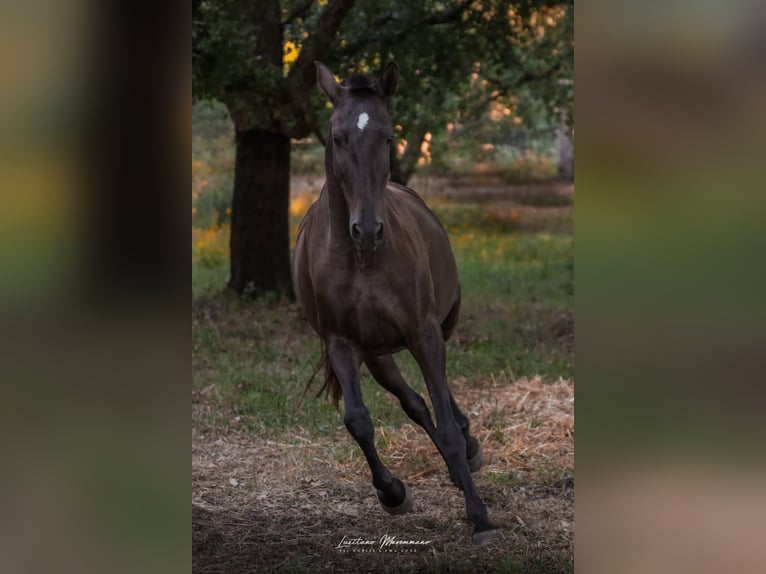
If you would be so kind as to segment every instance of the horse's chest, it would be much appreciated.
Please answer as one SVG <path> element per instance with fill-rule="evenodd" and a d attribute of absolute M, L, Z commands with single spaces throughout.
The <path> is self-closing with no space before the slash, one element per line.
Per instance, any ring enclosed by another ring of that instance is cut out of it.
<path fill-rule="evenodd" d="M 402 301 L 400 295 L 395 289 L 385 288 L 379 285 L 371 285 L 365 282 L 359 282 L 352 285 L 352 299 L 359 310 L 365 314 L 370 314 L 383 317 L 392 316 L 397 316 L 404 311 L 404 301 Z"/>
<path fill-rule="evenodd" d="M 355 340 L 365 348 L 372 349 L 393 348 L 403 345 L 404 332 L 407 321 L 413 315 L 413 304 L 399 284 L 381 279 L 360 274 L 352 277 L 342 285 L 338 285 L 335 293 L 328 295 L 333 297 L 333 304 L 339 312 L 334 313 L 334 329 Z"/>
<path fill-rule="evenodd" d="M 400 318 L 406 315 L 408 304 L 402 293 L 392 285 L 379 282 L 366 281 L 360 278 L 350 284 L 350 295 L 349 299 L 358 316 L 365 320 L 396 322 Z"/>

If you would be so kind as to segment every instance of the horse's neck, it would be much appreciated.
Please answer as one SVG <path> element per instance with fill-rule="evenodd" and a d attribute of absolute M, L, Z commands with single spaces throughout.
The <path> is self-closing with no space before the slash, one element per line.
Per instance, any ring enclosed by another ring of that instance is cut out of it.
<path fill-rule="evenodd" d="M 333 222 L 343 223 L 347 228 L 349 216 L 348 208 L 342 191 L 339 185 L 335 182 L 328 178 L 326 182 L 326 188 L 328 196 L 328 201 L 329 211 Z"/>
<path fill-rule="evenodd" d="M 325 185 L 326 189 L 330 220 L 330 226 L 334 235 L 338 237 L 345 237 L 348 235 L 349 215 L 348 207 L 340 185 L 333 171 L 332 150 L 332 144 L 328 141 L 325 151 L 325 170 L 326 180 Z"/>
<path fill-rule="evenodd" d="M 329 222 L 330 229 L 333 237 L 340 239 L 344 239 L 349 237 L 349 213 L 347 204 L 341 188 L 331 173 L 328 170 L 325 186 L 325 191 L 327 195 Z"/>

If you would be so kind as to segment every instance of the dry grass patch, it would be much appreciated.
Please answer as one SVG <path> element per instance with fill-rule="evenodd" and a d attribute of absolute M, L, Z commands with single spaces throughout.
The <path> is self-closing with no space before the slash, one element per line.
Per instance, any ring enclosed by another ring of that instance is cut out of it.
<path fill-rule="evenodd" d="M 476 477 L 477 486 L 488 507 L 490 516 L 504 531 L 504 538 L 477 549 L 470 542 L 471 526 L 466 517 L 462 495 L 451 485 L 444 465 L 422 429 L 409 424 L 397 429 L 377 428 L 379 451 L 393 473 L 412 485 L 415 502 L 413 513 L 393 518 L 379 507 L 364 459 L 342 425 L 327 436 L 316 437 L 301 428 L 276 436 L 257 436 L 236 431 L 219 435 L 192 430 L 192 463 L 193 547 L 195 572 L 250 572 L 273 571 L 296 572 L 473 572 L 483 570 L 502 572 L 571 572 L 573 560 L 573 382 L 546 383 L 538 379 L 505 380 L 491 378 L 481 383 L 455 380 L 452 389 L 471 420 L 473 431 L 484 447 L 486 465 Z M 342 553 L 336 548 L 343 536 L 380 539 L 385 533 L 399 538 L 431 541 L 414 552 L 382 553 Z"/>

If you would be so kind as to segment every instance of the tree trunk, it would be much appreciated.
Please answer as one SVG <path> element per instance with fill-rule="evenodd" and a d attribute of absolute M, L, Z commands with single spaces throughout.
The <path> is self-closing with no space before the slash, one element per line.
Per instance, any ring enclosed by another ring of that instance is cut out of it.
<path fill-rule="evenodd" d="M 390 179 L 395 182 L 406 186 L 409 179 L 414 174 L 417 163 L 421 155 L 420 149 L 427 133 L 427 129 L 419 129 L 416 136 L 413 140 L 408 142 L 402 157 L 398 158 L 396 154 L 395 146 L 391 144 L 390 151 L 390 164 L 391 168 L 390 173 Z"/>
<path fill-rule="evenodd" d="M 399 184 L 406 185 L 406 181 L 403 177 L 401 159 L 397 157 L 396 146 L 391 144 L 390 149 L 390 180 L 394 182 Z"/>
<path fill-rule="evenodd" d="M 283 134 L 254 129 L 245 131 L 237 131 L 235 174 L 232 208 L 230 247 L 230 279 L 227 286 L 241 294 L 256 296 L 269 292 L 294 299 L 290 269 L 289 220 L 290 138 Z"/>

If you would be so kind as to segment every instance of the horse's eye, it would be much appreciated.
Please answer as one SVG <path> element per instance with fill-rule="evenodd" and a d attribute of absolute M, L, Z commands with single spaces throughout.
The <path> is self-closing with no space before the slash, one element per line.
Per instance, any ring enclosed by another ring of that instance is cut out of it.
<path fill-rule="evenodd" d="M 393 140 L 393 135 L 391 135 L 386 138 L 386 142 L 387 144 L 391 144 Z"/>
<path fill-rule="evenodd" d="M 333 135 L 332 138 L 332 140 L 334 144 L 339 146 L 340 145 L 343 143 L 343 140 L 341 136 L 337 135 Z"/>

